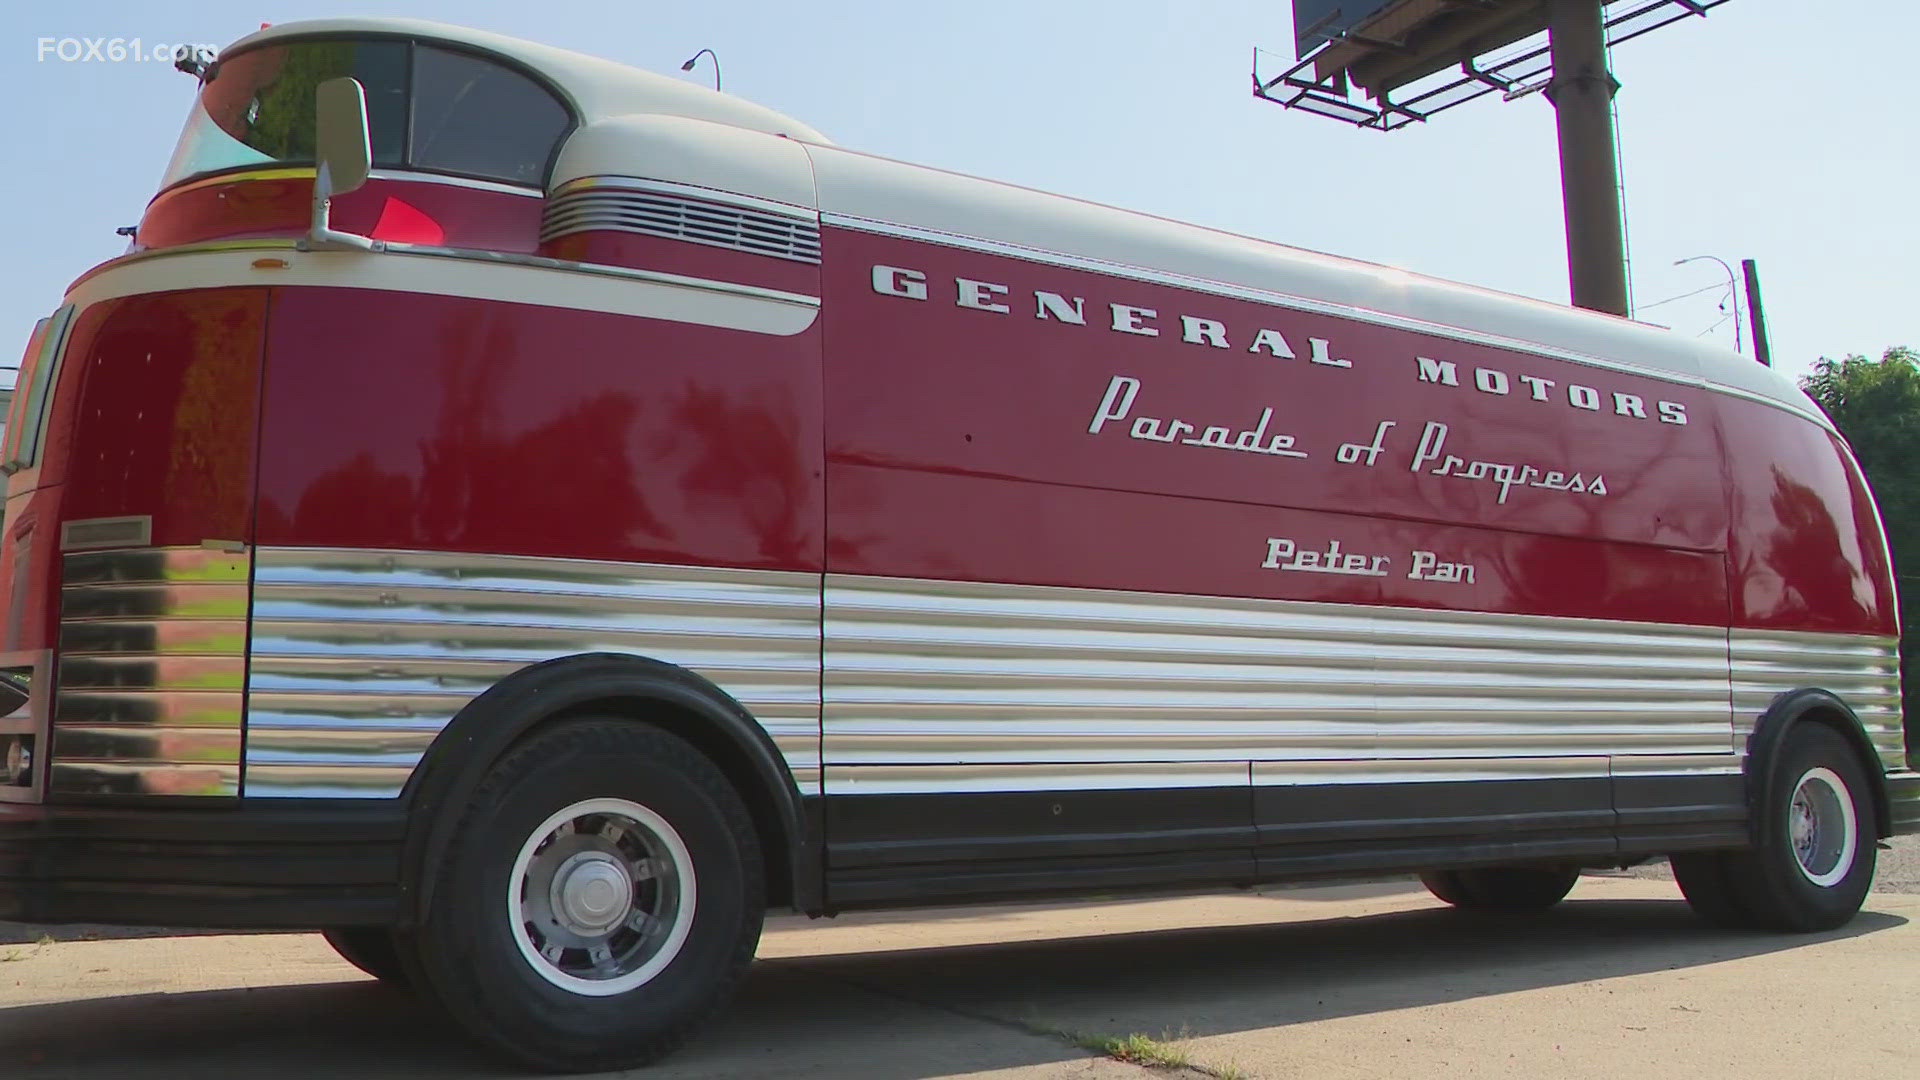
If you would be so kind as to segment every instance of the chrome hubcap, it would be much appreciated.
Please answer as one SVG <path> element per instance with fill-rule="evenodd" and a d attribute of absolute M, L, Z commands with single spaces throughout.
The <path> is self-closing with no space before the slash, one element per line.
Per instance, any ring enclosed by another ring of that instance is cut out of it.
<path fill-rule="evenodd" d="M 633 900 L 633 883 L 626 870 L 605 853 L 589 850 L 570 857 L 555 875 L 552 891 L 552 908 L 559 921 L 566 929 L 581 935 L 603 934 L 625 918 Z"/>
<path fill-rule="evenodd" d="M 617 798 L 581 801 L 551 816 L 522 845 L 509 882 L 508 914 L 519 950 L 535 972 L 552 984 L 579 993 L 598 997 L 625 992 L 653 978 L 679 953 L 692 923 L 695 892 L 692 862 L 682 838 L 664 818 L 639 804 Z"/>
<path fill-rule="evenodd" d="M 1811 883 L 1822 887 L 1832 886 L 1845 877 L 1852 865 L 1858 840 L 1853 804 L 1844 782 L 1831 769 L 1817 768 L 1804 773 L 1797 784 L 1787 810 L 1788 836 L 1799 870 Z"/>

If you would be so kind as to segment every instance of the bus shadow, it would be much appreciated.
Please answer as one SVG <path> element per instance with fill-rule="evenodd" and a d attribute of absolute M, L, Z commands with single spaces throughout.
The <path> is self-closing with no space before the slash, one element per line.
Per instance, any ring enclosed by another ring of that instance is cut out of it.
<path fill-rule="evenodd" d="M 662 1080 L 782 1075 L 908 1080 L 1053 1064 L 1077 1073 L 1087 1057 L 1059 1032 L 1209 1035 L 1282 1027 L 1609 978 L 1709 965 L 1888 931 L 1907 924 L 1903 917 L 1867 910 L 1839 931 L 1799 936 L 1718 931 L 1697 922 L 1682 902 L 1660 900 L 1573 900 L 1542 916 L 1493 918 L 1433 908 L 1349 918 L 1121 933 L 1037 941 L 793 957 L 757 962 L 734 1005 L 716 1026 L 645 1075 Z M 513 1076 L 410 996 L 364 980 L 305 985 L 105 998 L 0 1010 L 0 1037 L 12 1077 L 196 1077 L 250 1068 L 316 1078 Z"/>

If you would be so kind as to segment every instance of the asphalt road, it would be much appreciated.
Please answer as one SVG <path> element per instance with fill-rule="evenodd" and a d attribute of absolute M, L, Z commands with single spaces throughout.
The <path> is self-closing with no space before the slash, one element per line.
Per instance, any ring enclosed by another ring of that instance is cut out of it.
<path fill-rule="evenodd" d="M 1902 843 L 1889 882 L 1909 892 L 1876 892 L 1863 914 L 1843 930 L 1804 937 L 1714 931 L 1695 921 L 1667 882 L 1617 875 L 1585 878 L 1569 902 L 1540 919 L 1489 919 L 1443 909 L 1409 883 L 1076 906 L 1004 907 L 770 921 L 757 964 L 736 1006 L 711 1033 L 641 1076 L 669 1080 L 768 1076 L 906 1080 L 929 1078 L 1149 1077 L 1149 1071 L 1083 1050 L 1088 1039 L 1145 1034 L 1190 1064 L 1172 1075 L 1341 1078 L 1382 1076 L 1619 1077 L 1627 1069 L 1658 1076 L 1769 1078 L 1910 1076 L 1920 1055 L 1920 925 L 1911 867 L 1917 844 Z M 359 976 L 313 935 L 122 937 L 41 943 L 30 928 L 7 928 L 20 945 L 0 945 L 0 1049 L 8 1080 L 275 1074 L 292 1078 L 448 1078 L 513 1076 L 401 994 Z"/>

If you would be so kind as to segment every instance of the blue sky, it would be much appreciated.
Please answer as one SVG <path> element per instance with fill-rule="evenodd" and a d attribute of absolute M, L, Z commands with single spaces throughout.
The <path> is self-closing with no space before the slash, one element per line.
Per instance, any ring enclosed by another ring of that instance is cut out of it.
<path fill-rule="evenodd" d="M 1291 51 L 1290 5 L 1283 0 L 1206 2 L 974 0 L 964 4 L 714 2 L 699 4 L 389 0 L 379 13 L 438 19 L 521 36 L 677 75 L 679 62 L 704 46 L 719 53 L 727 90 L 797 116 L 847 146 L 1564 303 L 1567 296 L 1552 109 L 1543 97 L 1481 100 L 1399 133 L 1366 132 L 1251 98 L 1251 50 Z M 1645 306 L 1725 278 L 1712 263 L 1670 264 L 1692 254 L 1759 259 L 1777 364 L 1797 374 L 1818 357 L 1920 342 L 1914 303 L 1920 235 L 1911 190 L 1918 175 L 1909 50 L 1920 34 L 1920 5 L 1881 0 L 1837 5 L 1739 0 L 1621 47 L 1614 55 L 1636 303 Z M 0 180 L 6 242 L 0 249 L 0 330 L 21 342 L 76 275 L 124 248 L 113 229 L 139 220 L 192 99 L 193 80 L 161 64 L 41 60 L 40 38 L 119 38 L 224 44 L 266 23 L 366 12 L 341 3 L 199 0 L 189 5 L 73 0 L 61 5 L 6 4 L 0 12 L 0 138 L 9 151 Z M 1712 290 L 1642 312 L 1678 332 L 1732 343 Z M 1871 34 L 1835 22 L 1836 7 L 1855 19 L 1871 8 Z M 687 79 L 711 79 L 705 60 Z"/>

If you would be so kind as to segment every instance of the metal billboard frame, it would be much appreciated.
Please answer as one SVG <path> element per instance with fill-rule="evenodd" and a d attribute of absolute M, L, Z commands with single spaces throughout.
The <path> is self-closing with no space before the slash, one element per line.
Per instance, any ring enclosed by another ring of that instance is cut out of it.
<path fill-rule="evenodd" d="M 1375 130 L 1390 131 L 1427 119 L 1437 113 L 1499 91 L 1508 101 L 1544 88 L 1552 71 L 1549 45 L 1542 43 L 1516 55 L 1490 63 L 1472 55 L 1461 60 L 1455 78 L 1395 101 L 1393 91 L 1380 92 L 1372 101 L 1356 100 L 1344 68 L 1319 77 L 1312 73 L 1316 61 L 1328 48 L 1360 39 L 1344 36 L 1328 41 L 1275 75 L 1263 74 L 1262 57 L 1281 58 L 1258 48 L 1254 49 L 1253 96 L 1281 105 Z M 1614 5 L 1618 13 L 1603 20 L 1608 48 L 1685 19 L 1700 17 L 1729 0 L 1632 0 Z"/>

